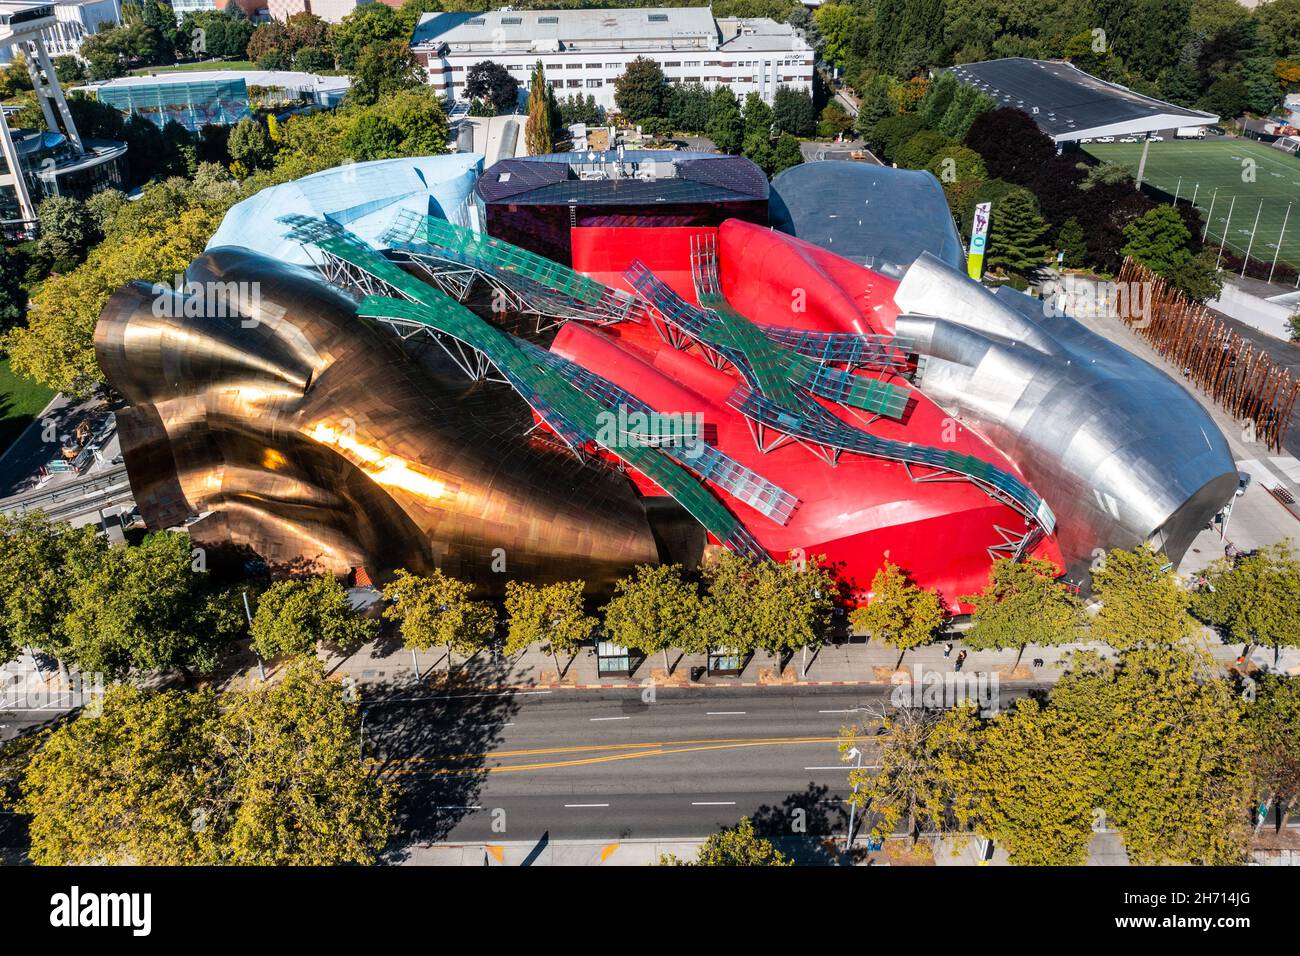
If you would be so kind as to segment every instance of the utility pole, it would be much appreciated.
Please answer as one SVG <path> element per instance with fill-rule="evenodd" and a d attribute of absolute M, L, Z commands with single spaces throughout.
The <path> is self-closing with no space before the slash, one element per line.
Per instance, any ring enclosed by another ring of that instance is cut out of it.
<path fill-rule="evenodd" d="M 1218 187 L 1215 187 L 1210 208 L 1206 218 L 1206 221 L 1203 230 L 1202 241 L 1204 241 L 1208 233 L 1208 228 L 1211 221 L 1215 203 L 1217 196 Z"/>
<path fill-rule="evenodd" d="M 1230 207 L 1221 238 L 1221 243 L 1219 249 L 1218 257 L 1216 257 L 1216 269 L 1218 268 L 1222 255 L 1233 213 L 1235 206 L 1235 195 L 1231 197 Z"/>

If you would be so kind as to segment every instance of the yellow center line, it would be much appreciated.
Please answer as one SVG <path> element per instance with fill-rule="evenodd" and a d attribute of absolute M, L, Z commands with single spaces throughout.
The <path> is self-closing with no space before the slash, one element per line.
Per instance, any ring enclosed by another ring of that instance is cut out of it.
<path fill-rule="evenodd" d="M 482 768 L 447 768 L 424 770 L 391 769 L 387 772 L 401 774 L 424 773 L 442 775 L 448 774 L 503 773 L 592 765 L 616 761 L 687 753 L 766 746 L 796 745 L 838 742 L 839 737 L 732 739 L 716 741 L 679 741 L 613 745 L 602 747 L 547 748 L 540 753 L 557 753 L 599 750 L 628 750 L 639 747 L 646 749 L 567 760 Z M 434 758 L 410 758 L 407 762 L 415 762 Z"/>

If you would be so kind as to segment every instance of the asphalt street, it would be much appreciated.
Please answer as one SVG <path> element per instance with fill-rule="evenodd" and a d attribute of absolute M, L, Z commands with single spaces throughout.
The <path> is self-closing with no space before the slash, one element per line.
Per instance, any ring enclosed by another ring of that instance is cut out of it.
<path fill-rule="evenodd" d="M 420 841 L 677 838 L 706 836 L 749 815 L 763 833 L 843 834 L 847 821 L 847 769 L 837 749 L 840 728 L 870 722 L 870 711 L 886 701 L 884 689 L 782 687 L 697 690 L 658 688 L 649 702 L 637 691 L 542 691 L 458 697 L 407 698 L 367 704 L 366 758 L 379 761 L 403 783 L 402 828 Z M 872 766 L 875 747 L 864 747 L 864 766 Z M 1025 692 L 1002 690 L 1002 704 Z"/>

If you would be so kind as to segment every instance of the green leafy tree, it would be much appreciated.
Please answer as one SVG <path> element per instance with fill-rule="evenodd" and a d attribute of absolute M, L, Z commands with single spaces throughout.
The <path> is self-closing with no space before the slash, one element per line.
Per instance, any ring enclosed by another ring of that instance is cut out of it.
<path fill-rule="evenodd" d="M 643 57 L 638 57 L 627 65 L 623 74 L 615 80 L 615 102 L 620 112 L 631 122 L 636 123 L 651 117 L 661 117 L 666 114 L 668 85 L 662 69 L 656 61 Z"/>
<path fill-rule="evenodd" d="M 955 769 L 971 761 L 978 721 L 972 710 L 961 706 L 945 712 L 919 708 L 905 708 L 880 716 L 879 729 L 849 727 L 841 731 L 839 749 L 847 762 L 855 749 L 879 743 L 877 766 L 849 769 L 849 783 L 854 789 L 849 799 L 863 815 L 863 824 L 876 839 L 891 837 L 902 823 L 914 842 L 923 832 L 944 832 L 958 783 Z"/>
<path fill-rule="evenodd" d="M 1030 275 L 1041 267 L 1048 248 L 1046 237 L 1049 227 L 1040 215 L 1038 205 L 1032 193 L 1022 188 L 1010 192 L 991 208 L 987 260 L 990 267 L 1021 275 Z"/>
<path fill-rule="evenodd" d="M 745 135 L 744 122 L 736 96 L 727 86 L 720 86 L 714 90 L 710 101 L 708 122 L 706 134 L 720 152 L 734 154 L 739 152 Z"/>
<path fill-rule="evenodd" d="M 1219 559 L 1211 564 L 1204 574 L 1210 586 L 1193 593 L 1192 606 L 1198 616 L 1219 628 L 1235 642 L 1265 644 L 1276 648 L 1300 645 L 1300 562 L 1292 555 L 1289 540 L 1265 547 L 1233 561 Z"/>
<path fill-rule="evenodd" d="M 1073 656 L 1071 670 L 1051 689 L 1048 702 L 1088 741 L 1099 762 L 1097 808 L 1105 825 L 1118 830 L 1134 865 L 1182 864 L 1207 865 L 1240 864 L 1244 859 L 1254 787 L 1249 770 L 1251 732 L 1243 719 L 1243 701 L 1206 653 L 1184 647 L 1146 645 L 1123 652 L 1119 664 L 1111 664 L 1088 652 Z"/>
<path fill-rule="evenodd" d="M 418 88 L 425 84 L 425 74 L 411 52 L 408 39 L 396 39 L 368 45 L 357 58 L 348 95 L 354 101 L 363 105 L 372 105 L 385 95 L 402 90 Z"/>
<path fill-rule="evenodd" d="M 402 137 L 396 147 L 397 153 L 402 156 L 438 155 L 447 151 L 448 139 L 448 120 L 439 97 L 428 87 L 422 86 L 417 88 L 398 91 L 384 96 L 368 112 L 385 119 L 400 131 Z"/>
<path fill-rule="evenodd" d="M 40 223 L 40 238 L 38 246 L 40 253 L 50 259 L 56 271 L 68 271 L 83 261 L 90 246 L 99 239 L 95 224 L 87 209 L 86 204 L 74 198 L 63 196 L 51 196 L 41 201 L 38 212 Z"/>
<path fill-rule="evenodd" d="M 1133 550 L 1111 549 L 1092 575 L 1094 595 L 1102 606 L 1091 622 L 1092 637 L 1121 650 L 1143 643 L 1173 645 L 1192 634 L 1194 622 L 1188 613 L 1190 595 L 1180 586 L 1176 572 L 1164 556 L 1143 545 Z"/>
<path fill-rule="evenodd" d="M 1182 218 L 1172 206 L 1162 203 L 1125 227 L 1123 231 L 1126 241 L 1121 254 L 1131 257 L 1162 275 L 1189 260 L 1191 255 L 1188 245 L 1192 236 Z"/>
<path fill-rule="evenodd" d="M 360 117 L 343 140 L 343 148 L 359 162 L 365 162 L 396 157 L 400 155 L 403 132 L 395 123 L 381 115 L 369 113 Z"/>
<path fill-rule="evenodd" d="M 1097 758 L 1090 745 L 1064 713 L 1030 699 L 1021 699 L 982 728 L 952 769 L 954 815 L 958 823 L 1006 847 L 1012 865 L 1083 865 L 1087 859 L 1099 789 Z"/>
<path fill-rule="evenodd" d="M 551 111 L 551 98 L 542 62 L 537 60 L 531 77 L 527 109 L 528 115 L 525 134 L 526 146 L 530 156 L 546 155 L 554 152 L 553 131 L 556 125 L 556 120 Z"/>
<path fill-rule="evenodd" d="M 22 647 L 33 647 L 67 663 L 71 661 L 71 639 L 64 625 L 77 582 L 89 576 L 98 565 L 106 548 L 104 539 L 97 535 L 92 525 L 74 529 L 64 523 L 52 521 L 40 510 L 11 517 L 0 514 L 0 659 L 6 662 L 14 658 Z"/>
<path fill-rule="evenodd" d="M 211 745 L 220 716 L 216 696 L 208 691 L 150 693 L 119 684 L 106 692 L 98 716 L 73 719 L 49 733 L 25 770 L 19 811 L 29 816 L 30 858 L 39 865 L 177 865 L 214 864 L 221 860 L 219 827 L 208 817 L 221 815 L 221 804 L 213 798 L 219 782 Z"/>
<path fill-rule="evenodd" d="M 394 41 L 409 42 L 410 34 L 394 9 L 383 4 L 374 3 L 360 6 L 342 18 L 340 22 L 329 27 L 329 39 L 340 69 L 350 73 L 355 69 L 363 54 L 369 47 Z"/>
<path fill-rule="evenodd" d="M 358 712 L 339 682 L 328 679 L 321 664 L 311 657 L 291 661 L 281 680 L 228 695 L 214 749 L 225 775 L 219 794 L 230 808 L 222 822 L 222 861 L 234 865 L 366 865 L 374 863 L 393 832 L 395 790 L 363 762 L 357 743 L 360 731 Z"/>
<path fill-rule="evenodd" d="M 26 315 L 27 295 L 17 257 L 0 245 L 0 333 L 17 324 Z"/>
<path fill-rule="evenodd" d="M 589 638 L 598 624 L 598 620 L 585 614 L 583 594 L 586 582 L 579 580 L 538 586 L 528 582 L 507 581 L 505 607 L 509 619 L 505 654 L 515 654 L 535 644 L 548 644 L 558 674 L 560 670 L 558 659 L 560 653 L 575 654 L 581 643 Z"/>
<path fill-rule="evenodd" d="M 707 636 L 700 627 L 702 602 L 695 584 L 684 579 L 680 565 L 638 566 L 633 576 L 617 581 L 614 596 L 604 609 L 604 630 L 608 638 L 621 646 L 636 650 L 646 655 L 663 652 L 665 672 L 672 674 L 667 650 L 674 647 L 686 653 L 698 653 L 707 649 Z"/>
<path fill-rule="evenodd" d="M 1259 677 L 1253 702 L 1249 705 L 1246 718 L 1251 737 L 1251 769 L 1259 799 L 1277 807 L 1279 826 L 1284 825 L 1300 794 L 1300 752 L 1294 744 L 1300 737 L 1300 679 L 1276 674 Z"/>
<path fill-rule="evenodd" d="M 881 638 L 886 643 L 904 652 L 931 642 L 945 618 L 942 604 L 937 594 L 919 587 L 897 566 L 887 560 L 873 578 L 870 602 L 853 610 L 848 618 L 854 626 Z"/>
<path fill-rule="evenodd" d="M 1077 217 L 1071 216 L 1065 222 L 1060 229 L 1057 240 L 1057 247 L 1062 255 L 1062 264 L 1068 268 L 1082 268 L 1087 262 L 1087 248 L 1083 229 Z"/>
<path fill-rule="evenodd" d="M 999 558 L 992 565 L 989 584 L 979 593 L 960 597 L 961 602 L 973 605 L 972 626 L 965 636 L 964 642 L 973 649 L 995 649 L 1022 648 L 1028 645 L 1057 645 L 1080 640 L 1083 615 L 1078 599 L 1061 583 L 1056 580 L 1057 569 L 1051 562 L 1030 557 L 1020 562 Z"/>
<path fill-rule="evenodd" d="M 945 148 L 952 144 L 943 134 L 930 130 L 923 130 L 910 138 L 892 153 L 891 158 L 899 167 L 910 169 L 927 169 L 938 159 Z"/>
<path fill-rule="evenodd" d="M 188 675 L 214 671 L 233 641 L 243 634 L 244 618 L 229 596 L 214 591 L 193 550 L 188 534 L 161 532 L 148 535 L 139 546 L 105 549 L 93 565 L 83 566 L 70 593 L 70 602 L 64 622 L 72 658 L 83 672 L 122 677 L 132 671 L 154 673 L 177 669 Z"/>
<path fill-rule="evenodd" d="M 274 148 L 267 130 L 259 120 L 246 116 L 230 130 L 227 147 L 232 159 L 248 171 L 270 167 L 274 157 Z"/>
<path fill-rule="evenodd" d="M 772 150 L 772 175 L 775 176 L 786 169 L 799 165 L 804 161 L 798 140 L 793 136 L 787 133 L 782 133 L 778 138 Z"/>
<path fill-rule="evenodd" d="M 321 643 L 347 650 L 358 646 L 373 637 L 377 629 L 377 622 L 358 616 L 351 608 L 346 590 L 332 577 L 322 575 L 276 582 L 261 595 L 252 622 L 252 649 L 267 660 L 282 655 L 309 655 Z"/>
<path fill-rule="evenodd" d="M 816 113 L 811 95 L 805 91 L 797 90 L 787 86 L 778 86 L 774 96 L 772 110 L 772 123 L 777 131 L 795 137 L 805 138 L 814 135 L 816 124 Z"/>
<path fill-rule="evenodd" d="M 829 101 L 823 108 L 818 120 L 816 132 L 818 137 L 830 139 L 848 132 L 854 128 L 854 120 L 836 101 Z"/>
<path fill-rule="evenodd" d="M 725 829 L 708 837 L 700 848 L 696 860 L 692 862 L 683 861 L 671 854 L 661 856 L 657 865 L 666 866 L 792 866 L 793 862 L 778 851 L 770 841 L 757 835 L 749 817 L 743 817 L 736 826 Z"/>
<path fill-rule="evenodd" d="M 450 577 L 435 569 L 429 576 L 417 575 L 401 568 L 383 591 L 384 598 L 392 603 L 384 612 L 384 617 L 398 622 L 405 646 L 411 650 L 428 650 L 435 646 L 447 647 L 448 673 L 452 672 L 452 651 L 469 657 L 491 644 L 496 631 L 496 613 L 491 603 L 472 601 L 473 586 Z"/>

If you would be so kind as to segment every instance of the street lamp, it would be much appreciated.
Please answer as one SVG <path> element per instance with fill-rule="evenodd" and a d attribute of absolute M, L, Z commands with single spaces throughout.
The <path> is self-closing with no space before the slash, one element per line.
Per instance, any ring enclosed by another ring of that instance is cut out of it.
<path fill-rule="evenodd" d="M 856 804 L 853 799 L 858 791 L 858 785 L 856 777 L 850 802 L 850 815 L 846 837 L 846 852 L 851 852 L 854 834 L 854 827 Z M 850 757 L 856 757 L 856 764 L 855 769 L 860 771 L 862 764 L 862 752 L 858 747 L 853 747 L 846 753 Z"/>

